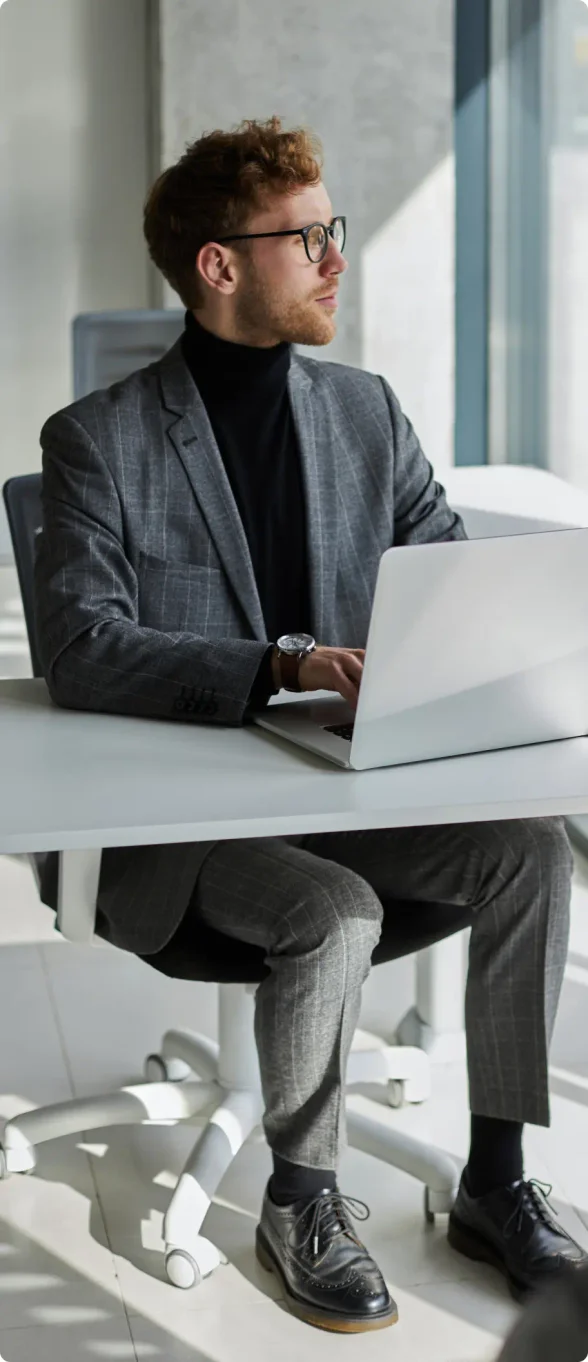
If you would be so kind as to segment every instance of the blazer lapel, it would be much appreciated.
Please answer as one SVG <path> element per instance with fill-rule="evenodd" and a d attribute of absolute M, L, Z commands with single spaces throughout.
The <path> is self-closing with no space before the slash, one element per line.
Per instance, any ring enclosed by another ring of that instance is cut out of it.
<path fill-rule="evenodd" d="M 297 359 L 293 356 L 288 379 L 289 396 L 296 430 L 301 461 L 306 508 L 306 522 L 310 581 L 312 628 L 318 642 L 329 640 L 333 631 L 337 562 L 337 486 L 335 452 L 332 440 L 332 431 L 328 417 L 328 404 L 323 407 L 317 401 L 314 382 Z"/>
<path fill-rule="evenodd" d="M 204 404 L 184 359 L 179 340 L 158 364 L 167 416 L 165 429 L 181 460 L 207 523 L 212 538 L 228 578 L 256 639 L 266 641 L 266 631 L 250 553 L 242 522 Z"/>
<path fill-rule="evenodd" d="M 261 641 L 266 640 L 266 631 L 249 550 L 241 519 L 205 407 L 185 361 L 179 340 L 158 364 L 167 418 L 165 429 L 181 460 L 206 520 L 221 561 L 255 637 Z M 300 455 L 305 503 L 311 603 L 311 627 L 318 640 L 330 638 L 333 630 L 337 563 L 337 489 L 336 464 L 328 402 L 322 406 L 317 402 L 314 382 L 297 358 L 293 356 L 288 378 L 288 389 Z"/>

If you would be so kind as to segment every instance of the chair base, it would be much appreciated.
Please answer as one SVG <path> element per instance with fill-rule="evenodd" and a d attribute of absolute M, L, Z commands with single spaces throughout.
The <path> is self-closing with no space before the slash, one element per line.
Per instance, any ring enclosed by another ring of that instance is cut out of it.
<path fill-rule="evenodd" d="M 158 1080 L 130 1086 L 108 1095 L 74 1100 L 25 1113 L 6 1124 L 0 1138 L 0 1177 L 34 1170 L 36 1145 L 59 1136 L 117 1125 L 201 1120 L 205 1123 L 182 1171 L 164 1219 L 165 1264 L 170 1283 L 184 1289 L 196 1285 L 216 1268 L 222 1259 L 217 1247 L 200 1233 L 215 1192 L 233 1159 L 261 1119 L 263 1106 L 253 1029 L 253 989 L 247 986 L 225 985 L 219 987 L 219 1044 L 199 1035 L 181 1031 L 167 1031 L 159 1054 L 147 1057 L 146 1077 Z M 411 1174 L 425 1184 L 425 1214 L 429 1223 L 437 1212 L 449 1212 L 454 1202 L 460 1171 L 448 1156 L 351 1109 L 347 1121 L 349 1144 Z M 348 1080 L 354 1084 L 378 1081 L 387 1084 L 390 1105 L 423 1101 L 429 1094 L 428 1058 L 418 1049 L 390 1047 L 359 1032 L 349 1063 Z"/>
<path fill-rule="evenodd" d="M 412 1007 L 405 1015 L 397 1028 L 396 1038 L 400 1046 L 416 1047 L 425 1053 L 430 1065 L 452 1063 L 466 1060 L 466 1037 L 464 1029 L 435 1031 L 430 1024 L 422 1020 L 416 1008 Z"/>

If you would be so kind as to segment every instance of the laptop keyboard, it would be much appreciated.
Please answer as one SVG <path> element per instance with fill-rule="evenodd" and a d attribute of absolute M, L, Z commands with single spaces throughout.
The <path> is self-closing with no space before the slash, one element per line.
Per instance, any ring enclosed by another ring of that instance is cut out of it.
<path fill-rule="evenodd" d="M 347 741 L 351 742 L 354 728 L 354 722 L 340 725 L 324 725 L 324 730 L 342 738 Z"/>

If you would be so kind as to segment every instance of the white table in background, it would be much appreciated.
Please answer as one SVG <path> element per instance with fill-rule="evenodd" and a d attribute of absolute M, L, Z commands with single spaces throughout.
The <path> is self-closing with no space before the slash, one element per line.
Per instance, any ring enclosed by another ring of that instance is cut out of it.
<path fill-rule="evenodd" d="M 588 526 L 588 494 L 544 470 L 529 466 L 507 465 L 489 465 L 451 468 L 438 475 L 446 490 L 449 502 L 462 515 L 468 535 L 473 538 L 537 532 L 576 526 Z M 451 1060 L 464 1052 L 463 1015 L 463 988 L 456 987 L 456 980 L 463 978 L 464 954 L 461 936 L 444 941 L 418 956 L 416 1002 L 400 1025 L 398 1036 L 404 1043 L 420 1045 L 427 1050 L 432 1061 Z M 588 840 L 588 816 L 580 814 L 569 821 Z"/>

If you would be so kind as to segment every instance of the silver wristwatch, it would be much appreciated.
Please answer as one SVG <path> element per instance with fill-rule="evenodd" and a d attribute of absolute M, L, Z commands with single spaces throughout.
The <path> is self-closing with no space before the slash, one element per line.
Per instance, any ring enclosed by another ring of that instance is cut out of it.
<path fill-rule="evenodd" d="M 316 649 L 316 641 L 311 635 L 302 633 L 300 634 L 286 634 L 277 639 L 277 645 L 282 684 L 283 688 L 292 692 L 299 692 L 301 688 L 298 681 L 298 672 L 302 659 Z"/>

